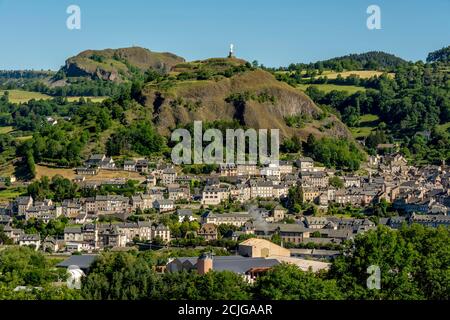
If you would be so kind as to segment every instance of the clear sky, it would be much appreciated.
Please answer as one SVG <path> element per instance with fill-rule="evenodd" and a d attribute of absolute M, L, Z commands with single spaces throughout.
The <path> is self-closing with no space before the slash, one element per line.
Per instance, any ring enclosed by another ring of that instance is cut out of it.
<path fill-rule="evenodd" d="M 124 47 L 135 45 L 146 47 L 154 51 L 170 51 L 189 60 L 226 56 L 230 42 L 234 44 L 237 56 L 251 61 L 255 59 L 267 66 L 287 65 L 292 62 L 309 62 L 347 54 L 376 50 L 390 52 L 408 60 L 424 60 L 428 52 L 450 45 L 450 0 L 241 0 L 128 0 L 124 1 L 88 0 L 0 0 L 0 69 L 57 69 L 64 64 L 65 59 L 83 50 Z M 366 26 L 367 15 L 366 10 L 371 3 L 381 7 L 381 30 L 369 30 Z M 66 27 L 67 7 L 76 3 L 81 9 L 81 30 L 70 30 Z"/>

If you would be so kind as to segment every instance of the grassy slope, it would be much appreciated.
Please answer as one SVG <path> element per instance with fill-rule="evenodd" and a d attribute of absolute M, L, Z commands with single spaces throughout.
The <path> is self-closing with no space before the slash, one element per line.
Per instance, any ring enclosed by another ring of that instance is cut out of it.
<path fill-rule="evenodd" d="M 334 90 L 341 91 L 345 91 L 351 94 L 355 93 L 359 91 L 363 91 L 367 90 L 364 87 L 347 85 L 343 85 L 325 84 L 315 84 L 311 85 L 307 84 L 300 84 L 297 86 L 300 90 L 305 91 L 309 86 L 313 86 L 318 88 L 318 89 L 327 93 Z"/>
<path fill-rule="evenodd" d="M 0 203 L 6 203 L 14 199 L 22 194 L 26 191 L 24 188 L 12 187 L 13 188 L 8 188 L 0 191 Z"/>
<path fill-rule="evenodd" d="M 19 90 L 7 90 L 9 93 L 9 98 L 10 102 L 15 103 L 23 103 L 27 102 L 32 99 L 34 99 L 38 100 L 43 99 L 47 100 L 53 98 L 49 96 L 38 92 L 34 92 Z M 0 90 L 0 95 L 4 94 L 4 90 Z"/>
<path fill-rule="evenodd" d="M 94 176 L 86 176 L 86 180 L 91 181 L 98 181 L 111 179 L 116 178 L 123 178 L 141 181 L 141 182 L 145 180 L 145 177 L 136 172 L 132 172 L 119 170 L 110 171 L 112 170 L 100 170 L 98 175 Z M 36 165 L 36 178 L 38 179 L 43 176 L 52 177 L 55 175 L 61 175 L 66 178 L 72 179 L 76 176 L 75 169 L 56 168 L 40 165 Z"/>
<path fill-rule="evenodd" d="M 371 114 L 367 114 L 362 116 L 361 115 L 360 124 L 358 127 L 354 127 L 350 128 L 350 130 L 355 139 L 360 138 L 367 137 L 377 126 L 379 122 L 379 117 L 376 115 Z"/>
<path fill-rule="evenodd" d="M 438 126 L 439 128 L 446 131 L 450 129 L 450 122 L 448 122 L 444 124 Z"/>
<path fill-rule="evenodd" d="M 21 90 L 7 90 L 9 93 L 9 101 L 13 103 L 25 103 L 32 99 L 39 100 L 43 99 L 44 100 L 48 100 L 53 98 L 54 97 L 48 95 L 37 92 L 33 92 Z M 83 97 L 86 99 L 90 99 L 94 102 L 101 102 L 108 97 Z M 72 102 L 73 101 L 77 101 L 81 98 L 78 96 L 74 96 L 76 97 L 67 97 L 68 101 Z M 4 95 L 4 90 L 0 90 L 0 95 Z"/>
<path fill-rule="evenodd" d="M 328 71 L 324 71 L 321 76 L 325 76 L 329 79 L 335 79 L 337 78 L 339 74 L 344 78 L 346 78 L 352 75 L 356 75 L 360 77 L 361 79 L 365 79 L 370 78 L 374 76 L 379 76 L 383 74 L 383 72 L 382 71 L 370 70 L 351 70 L 347 71 L 341 72 Z M 394 73 L 388 73 L 389 78 L 390 77 L 394 77 Z M 321 75 L 317 76 L 318 77 Z"/>
<path fill-rule="evenodd" d="M 314 122 L 308 123 L 304 128 L 296 129 L 287 127 L 284 117 L 288 115 L 303 114 L 313 117 L 322 112 L 304 93 L 291 87 L 285 83 L 277 81 L 271 74 L 262 70 L 255 70 L 237 74 L 229 78 L 220 77 L 214 80 L 198 81 L 175 81 L 171 87 L 163 92 L 164 101 L 155 114 L 157 126 L 161 133 L 170 134 L 170 128 L 174 128 L 178 124 L 190 123 L 194 120 L 210 121 L 217 120 L 228 120 L 237 119 L 235 107 L 224 100 L 233 93 L 250 92 L 256 94 L 265 92 L 275 98 L 275 103 L 268 102 L 248 101 L 240 116 L 242 121 L 249 127 L 258 128 L 279 128 L 281 136 L 291 136 L 295 133 L 305 140 L 310 133 L 320 136 L 326 135 L 351 137 L 350 133 L 342 123 L 332 115 L 318 123 Z M 160 89 L 151 84 L 144 89 L 145 105 L 153 111 L 155 96 Z M 193 111 L 183 106 L 171 106 L 171 102 L 178 98 L 194 103 L 200 101 L 201 107 Z M 190 68 L 187 63 L 183 63 L 182 71 L 187 73 Z M 335 126 L 329 129 L 323 127 L 330 122 L 335 122 Z M 214 67 L 207 63 L 207 68 Z"/>
<path fill-rule="evenodd" d="M 6 134 L 12 132 L 14 130 L 12 126 L 7 126 L 5 127 L 0 127 L 0 134 Z"/>

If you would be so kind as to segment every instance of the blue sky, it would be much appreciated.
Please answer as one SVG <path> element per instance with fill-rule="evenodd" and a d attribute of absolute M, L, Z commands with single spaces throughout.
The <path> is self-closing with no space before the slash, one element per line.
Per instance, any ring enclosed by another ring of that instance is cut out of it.
<path fill-rule="evenodd" d="M 222 56 L 226 55 L 230 43 L 234 43 L 237 56 L 251 61 L 255 59 L 267 66 L 287 65 L 292 62 L 309 62 L 347 54 L 376 50 L 387 51 L 409 60 L 424 60 L 428 52 L 450 44 L 450 0 L 339 0 L 228 0 L 224 1 L 212 0 L 138 0 L 116 1 L 94 0 L 0 0 L 0 69 L 58 69 L 64 62 L 66 58 L 86 49 L 116 48 L 137 45 L 156 51 L 170 51 L 191 60 Z M 66 7 L 76 3 L 81 9 L 81 30 L 70 30 L 66 28 Z M 381 30 L 370 30 L 366 28 L 367 6 L 375 4 L 381 8 Z"/>

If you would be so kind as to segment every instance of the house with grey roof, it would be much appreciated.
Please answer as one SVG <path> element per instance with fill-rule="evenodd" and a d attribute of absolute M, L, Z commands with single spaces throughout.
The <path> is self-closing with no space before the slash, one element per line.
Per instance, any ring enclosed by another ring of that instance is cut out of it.
<path fill-rule="evenodd" d="M 213 256 L 205 254 L 199 257 L 181 257 L 170 260 L 166 266 L 166 270 L 169 272 L 177 272 L 185 270 L 196 270 L 199 274 L 204 274 L 210 271 L 230 271 L 240 275 L 250 281 L 254 280 L 254 273 L 252 273 L 250 277 L 250 271 L 259 268 L 264 270 L 268 270 L 281 263 L 276 259 L 257 258 L 238 256 Z"/>
<path fill-rule="evenodd" d="M 202 215 L 202 223 L 211 223 L 216 225 L 227 224 L 233 225 L 238 227 L 242 227 L 246 222 L 252 219 L 252 215 L 249 214 L 249 212 L 235 212 L 218 214 L 210 212 L 208 212 Z"/>
<path fill-rule="evenodd" d="M 61 268 L 67 268 L 70 266 L 77 266 L 86 273 L 87 273 L 96 259 L 97 259 L 98 255 L 94 254 L 85 254 L 81 255 L 73 255 L 68 258 L 65 260 L 57 264 L 56 267 Z"/>
<path fill-rule="evenodd" d="M 191 209 L 178 209 L 177 211 L 177 215 L 180 223 L 184 221 L 192 221 L 196 220 Z"/>
<path fill-rule="evenodd" d="M 115 168 L 115 163 L 113 159 L 109 157 L 107 157 L 103 154 L 94 154 L 89 157 L 89 158 L 85 163 L 85 167 L 96 168 L 111 169 Z"/>
<path fill-rule="evenodd" d="M 22 234 L 19 238 L 19 240 L 18 241 L 20 246 L 31 246 L 37 250 L 40 248 L 41 244 L 41 239 L 39 234 Z"/>
<path fill-rule="evenodd" d="M 158 199 L 153 202 L 153 208 L 157 209 L 160 213 L 173 211 L 174 209 L 174 202 L 173 200 L 165 199 Z"/>

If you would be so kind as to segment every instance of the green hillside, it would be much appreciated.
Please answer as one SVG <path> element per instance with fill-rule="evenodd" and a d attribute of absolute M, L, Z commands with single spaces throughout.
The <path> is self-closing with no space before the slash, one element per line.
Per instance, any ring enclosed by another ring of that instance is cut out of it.
<path fill-rule="evenodd" d="M 248 63 L 243 60 L 232 58 L 215 58 L 202 61 L 178 64 L 172 70 L 169 77 L 148 83 L 143 89 L 143 104 L 152 110 L 155 123 L 159 131 L 164 134 L 168 134 L 171 129 L 191 123 L 195 120 L 201 120 L 207 122 L 219 120 L 230 121 L 236 121 L 245 126 L 255 128 L 277 128 L 284 137 L 290 137 L 296 135 L 305 140 L 309 134 L 352 137 L 350 132 L 334 115 L 326 114 L 319 108 L 303 93 L 282 82 L 276 80 L 272 74 L 263 70 L 254 68 Z M 289 117 L 303 117 L 302 128 L 289 126 L 285 118 Z"/>
<path fill-rule="evenodd" d="M 61 73 L 67 77 L 87 77 L 93 79 L 98 79 L 114 81 L 119 81 L 129 79 L 136 72 L 144 72 L 151 69 L 161 73 L 167 73 L 176 64 L 184 62 L 184 59 L 171 53 L 167 53 L 153 52 L 147 49 L 136 47 L 113 49 L 97 50 L 87 50 L 82 52 L 76 56 L 67 59 L 65 65 L 58 76 L 61 77 Z"/>

